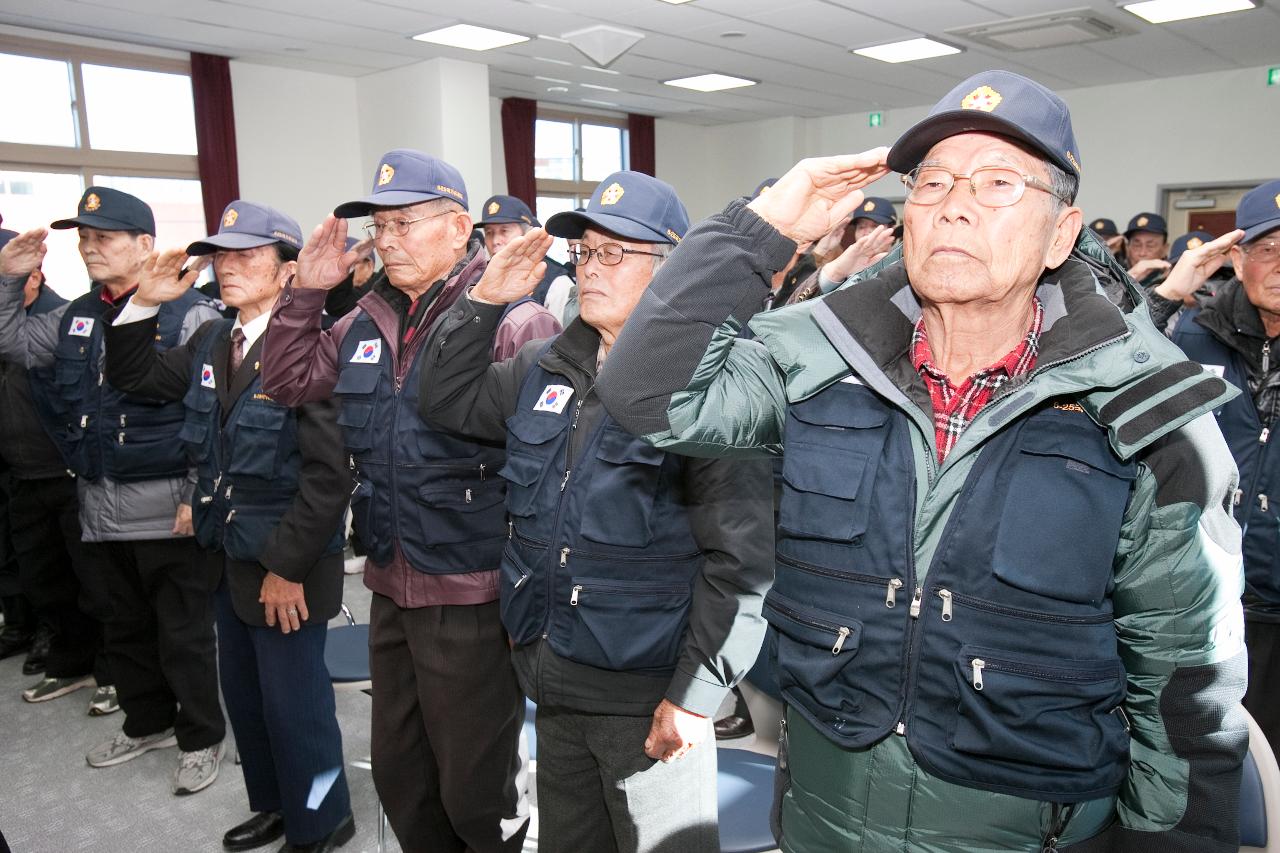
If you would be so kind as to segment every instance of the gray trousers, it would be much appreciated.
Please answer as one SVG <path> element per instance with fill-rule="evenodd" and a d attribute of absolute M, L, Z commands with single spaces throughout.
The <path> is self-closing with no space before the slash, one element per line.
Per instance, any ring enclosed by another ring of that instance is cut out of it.
<path fill-rule="evenodd" d="M 539 817 L 539 850 L 543 853 L 709 853 L 719 852 L 716 745 L 712 734 L 682 758 L 667 765 L 644 755 L 644 743 L 653 720 L 649 717 L 612 716 L 539 706 L 536 719 L 537 749 L 536 789 Z"/>

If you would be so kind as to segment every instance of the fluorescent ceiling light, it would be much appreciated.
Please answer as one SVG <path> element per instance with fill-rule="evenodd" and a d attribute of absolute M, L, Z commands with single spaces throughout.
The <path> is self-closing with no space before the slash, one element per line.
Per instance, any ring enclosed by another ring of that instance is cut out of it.
<path fill-rule="evenodd" d="M 565 66 L 572 66 L 574 63 L 567 61 L 546 57 L 536 56 L 532 59 L 549 63 Z"/>
<path fill-rule="evenodd" d="M 619 103 L 600 100 L 587 99 L 583 98 L 581 102 L 604 107 L 618 107 Z"/>
<path fill-rule="evenodd" d="M 581 83 L 580 86 L 584 88 L 608 92 L 616 92 L 620 91 L 619 89 L 601 85 L 585 83 Z"/>
<path fill-rule="evenodd" d="M 956 54 L 961 52 L 960 48 L 922 37 L 907 40 L 851 50 L 854 54 L 890 63 L 899 63 Z"/>
<path fill-rule="evenodd" d="M 1143 2 L 1123 4 L 1125 10 L 1153 24 L 1158 24 L 1256 8 L 1258 4 L 1249 0 L 1147 0 Z"/>
<path fill-rule="evenodd" d="M 621 72 L 612 69 L 595 66 L 585 66 L 579 66 L 584 70 L 592 71 L 605 74 L 614 75 L 619 75 Z"/>
<path fill-rule="evenodd" d="M 529 41 L 529 37 L 466 24 L 458 24 L 452 26 L 415 35 L 413 40 L 476 51 L 483 51 Z"/>
<path fill-rule="evenodd" d="M 758 81 L 715 73 L 701 75 L 665 81 L 662 82 L 666 85 L 704 92 L 711 92 L 756 85 Z"/>
<path fill-rule="evenodd" d="M 678 5 L 686 3 L 692 0 L 664 0 L 662 1 L 674 5 Z"/>

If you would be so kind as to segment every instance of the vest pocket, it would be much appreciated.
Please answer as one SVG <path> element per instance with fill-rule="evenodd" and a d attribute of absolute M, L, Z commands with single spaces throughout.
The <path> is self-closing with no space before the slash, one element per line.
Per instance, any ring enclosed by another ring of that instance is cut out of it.
<path fill-rule="evenodd" d="M 662 582 L 573 577 L 570 608 L 578 617 L 574 622 L 568 657 L 580 663 L 616 671 L 662 668 L 669 668 L 675 665 L 686 627 L 691 594 L 689 585 Z"/>
<path fill-rule="evenodd" d="M 541 584 L 536 582 L 533 572 L 524 562 L 514 546 L 508 543 L 503 553 L 500 568 L 500 615 L 506 631 L 515 644 L 524 645 L 532 642 L 537 638 L 545 609 L 544 591 Z"/>
<path fill-rule="evenodd" d="M 429 545 L 439 545 L 476 540 L 476 523 L 472 514 L 494 509 L 504 500 L 503 490 L 492 483 L 481 488 L 478 480 L 472 484 L 462 483 L 425 485 L 419 488 L 417 498 L 420 509 L 421 533 L 424 541 Z M 500 518 L 490 527 L 496 528 L 502 523 Z"/>
<path fill-rule="evenodd" d="M 581 529 L 583 537 L 599 543 L 625 547 L 645 547 L 653 542 L 651 520 L 660 476 L 665 456 L 663 452 L 618 429 L 610 427 L 603 432 L 596 455 L 596 463 L 589 486 Z"/>
<path fill-rule="evenodd" d="M 795 536 L 851 542 L 866 531 L 870 513 L 870 493 L 859 497 L 863 482 L 873 478 L 876 465 L 874 458 L 860 451 L 843 449 L 801 441 L 787 442 L 783 465 L 783 493 L 780 507 L 779 526 Z"/>
<path fill-rule="evenodd" d="M 955 666 L 959 694 L 958 711 L 951 747 L 960 752 L 1045 768 L 1100 772 L 1126 754 L 1129 740 L 1124 723 L 1116 711 L 1126 694 L 1124 672 L 1119 660 L 1093 660 L 1043 659 L 986 647 L 963 646 Z"/>
<path fill-rule="evenodd" d="M 282 406 L 267 404 L 245 404 L 235 421 L 235 445 L 227 461 L 229 473 L 268 479 L 277 476 L 280 468 L 281 438 L 290 410 Z"/>
<path fill-rule="evenodd" d="M 1102 602 L 1112 578 L 1112 567 L 1136 466 L 1116 460 L 1101 444 L 1102 436 L 1065 435 L 1055 430 L 1032 430 L 1030 423 L 1023 431 L 1019 451 L 1011 461 L 1014 468 L 1004 500 L 993 553 L 993 572 L 997 578 L 1019 589 L 1063 601 L 1096 605 Z"/>
<path fill-rule="evenodd" d="M 507 419 L 509 437 L 504 467 L 497 473 L 510 483 L 507 492 L 507 509 L 514 516 L 534 516 L 539 484 L 545 469 L 553 462 L 551 448 L 543 446 L 561 434 L 568 426 L 568 420 L 559 416 L 534 413 L 520 413 Z"/>
<path fill-rule="evenodd" d="M 862 631 L 862 622 L 830 611 L 809 607 L 771 589 L 766 597 L 763 608 L 765 616 L 775 634 L 780 686 L 785 694 L 793 695 L 787 688 L 797 689 L 829 712 L 844 714 L 856 714 L 860 709 L 852 672 L 846 672 L 858 652 Z"/>
<path fill-rule="evenodd" d="M 350 453 L 361 453 L 372 449 L 373 430 L 368 427 L 374 406 L 373 402 L 361 400 L 342 399 L 340 411 L 336 421 L 343 429 L 345 445 Z"/>
<path fill-rule="evenodd" d="M 387 551 L 377 539 L 373 516 L 374 501 L 372 484 L 368 480 L 360 479 L 355 483 L 351 494 L 350 505 L 353 527 L 369 555 L 378 557 L 375 562 L 385 563 L 388 556 L 382 552 Z"/>

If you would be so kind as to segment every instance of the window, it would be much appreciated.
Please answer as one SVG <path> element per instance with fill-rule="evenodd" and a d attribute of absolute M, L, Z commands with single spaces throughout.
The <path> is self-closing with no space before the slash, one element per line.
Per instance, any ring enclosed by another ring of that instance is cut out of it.
<path fill-rule="evenodd" d="M 535 215 L 544 223 L 554 214 L 584 206 L 600 181 L 614 172 L 628 168 L 629 161 L 628 136 L 625 120 L 604 116 L 541 112 L 535 124 L 535 177 L 537 194 Z M 567 244 L 558 238 L 549 253 L 552 258 L 562 262 L 567 260 Z"/>
<path fill-rule="evenodd" d="M 89 184 L 109 186 L 137 195 L 152 207 L 157 221 L 157 246 L 163 248 L 182 246 L 206 235 L 198 170 L 189 64 L 185 61 L 129 54 L 0 35 L 0 79 L 22 80 L 22 86 L 10 86 L 0 118 L 0 210 L 5 228 L 22 231 L 75 215 L 77 200 Z M 90 286 L 78 253 L 76 231 L 51 231 L 44 269 L 51 286 L 66 298 L 78 296 Z"/>

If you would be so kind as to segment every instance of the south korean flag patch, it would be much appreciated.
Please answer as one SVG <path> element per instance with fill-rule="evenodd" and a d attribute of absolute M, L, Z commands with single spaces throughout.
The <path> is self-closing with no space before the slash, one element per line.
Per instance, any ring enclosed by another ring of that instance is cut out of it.
<path fill-rule="evenodd" d="M 200 383 L 202 387 L 212 389 L 216 388 L 214 373 L 212 365 L 205 363 L 202 367 Z"/>
<path fill-rule="evenodd" d="M 81 317 L 77 316 L 72 318 L 70 325 L 68 329 L 68 334 L 73 336 L 90 337 L 92 334 L 95 318 L 89 317 Z"/>
<path fill-rule="evenodd" d="M 349 362 L 357 364 L 375 364 L 380 362 L 382 339 L 372 339 L 374 340 L 360 341 L 356 349 Z"/>
<path fill-rule="evenodd" d="M 541 394 L 539 400 L 534 407 L 534 411 L 545 411 L 559 414 L 563 412 L 574 392 L 571 387 L 560 385 L 548 385 Z"/>

